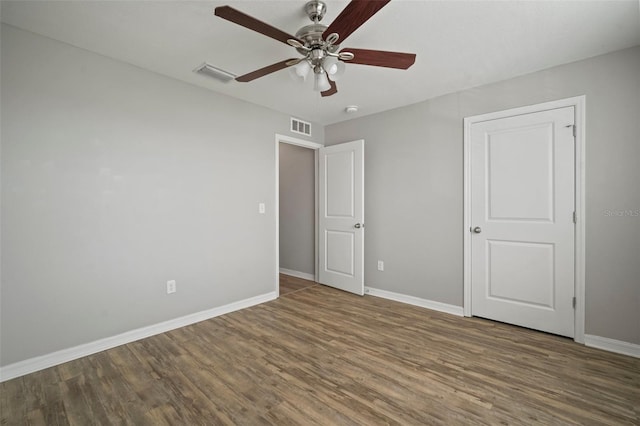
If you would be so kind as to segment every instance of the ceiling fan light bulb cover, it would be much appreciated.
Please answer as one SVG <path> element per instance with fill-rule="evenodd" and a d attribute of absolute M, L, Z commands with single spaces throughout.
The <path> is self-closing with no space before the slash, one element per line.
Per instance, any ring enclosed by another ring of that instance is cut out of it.
<path fill-rule="evenodd" d="M 322 72 L 315 74 L 314 85 L 314 90 L 320 92 L 330 90 L 331 86 L 327 77 L 326 73 Z"/>
<path fill-rule="evenodd" d="M 331 75 L 336 73 L 337 71 L 337 64 L 338 60 L 337 57 L 329 56 L 327 56 L 323 61 L 323 68 Z"/>
<path fill-rule="evenodd" d="M 309 72 L 311 68 L 310 65 L 307 60 L 304 60 L 300 62 L 294 67 L 296 73 L 298 77 L 305 79 Z"/>
<path fill-rule="evenodd" d="M 295 66 L 293 66 L 289 68 L 289 74 L 292 80 L 300 84 L 304 83 L 306 79 L 306 76 L 301 77 L 298 74 Z"/>
<path fill-rule="evenodd" d="M 333 81 L 337 81 L 344 75 L 346 68 L 345 64 L 341 61 L 337 61 L 333 66 L 332 64 L 332 71 L 333 71 L 333 67 L 335 67 L 335 71 L 334 72 L 330 72 L 329 74 L 329 78 Z"/>

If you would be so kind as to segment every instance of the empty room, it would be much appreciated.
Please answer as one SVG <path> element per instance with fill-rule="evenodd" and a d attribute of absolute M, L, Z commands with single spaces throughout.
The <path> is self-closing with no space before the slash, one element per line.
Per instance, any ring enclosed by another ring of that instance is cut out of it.
<path fill-rule="evenodd" d="M 640 425 L 640 2 L 636 0 L 402 0 L 62 1 L 0 0 L 0 425 L 311 425 L 532 425 Z"/>

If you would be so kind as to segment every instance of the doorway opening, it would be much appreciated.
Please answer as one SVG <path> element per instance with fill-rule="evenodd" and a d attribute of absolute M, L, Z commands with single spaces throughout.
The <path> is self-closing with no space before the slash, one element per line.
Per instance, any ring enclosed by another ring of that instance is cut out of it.
<path fill-rule="evenodd" d="M 276 237 L 276 257 L 275 286 L 278 297 L 280 294 L 280 273 L 305 280 L 317 282 L 317 193 L 317 151 L 323 145 L 304 140 L 276 134 L 275 143 L 276 173 L 275 201 Z"/>
<path fill-rule="evenodd" d="M 275 289 L 279 296 L 280 254 L 280 143 L 289 144 L 314 149 L 315 210 L 314 215 L 316 251 L 315 258 L 314 281 L 332 287 L 360 295 L 364 295 L 364 139 L 337 144 L 327 147 L 311 142 L 276 134 L 275 143 L 276 172 L 275 201 L 276 242 L 275 253 Z"/>

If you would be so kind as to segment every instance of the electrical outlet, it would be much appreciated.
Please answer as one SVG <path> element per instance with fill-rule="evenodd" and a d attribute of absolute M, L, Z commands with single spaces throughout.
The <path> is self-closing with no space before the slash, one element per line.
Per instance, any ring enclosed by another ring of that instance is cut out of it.
<path fill-rule="evenodd" d="M 266 203 L 259 203 L 259 213 L 261 214 L 265 214 L 266 209 L 265 204 Z"/>
<path fill-rule="evenodd" d="M 171 294 L 176 292 L 176 281 L 174 280 L 170 280 L 168 281 L 167 282 L 167 286 L 166 288 L 167 294 Z"/>
<path fill-rule="evenodd" d="M 377 265 L 378 272 L 379 271 L 384 271 L 384 262 L 382 260 L 378 260 Z"/>

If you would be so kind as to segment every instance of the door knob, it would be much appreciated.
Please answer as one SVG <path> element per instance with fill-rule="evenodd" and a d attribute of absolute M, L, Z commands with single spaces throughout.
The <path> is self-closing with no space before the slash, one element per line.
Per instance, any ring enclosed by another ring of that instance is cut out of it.
<path fill-rule="evenodd" d="M 479 233 L 477 234 L 481 233 L 481 228 L 479 227 L 475 227 L 474 229 L 473 227 L 473 232 L 475 233 Z"/>
<path fill-rule="evenodd" d="M 359 224 L 361 223 L 357 223 L 353 226 L 356 228 L 359 229 L 364 225 Z"/>

